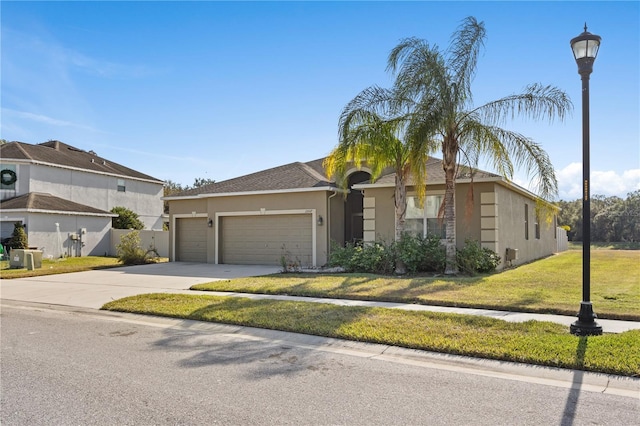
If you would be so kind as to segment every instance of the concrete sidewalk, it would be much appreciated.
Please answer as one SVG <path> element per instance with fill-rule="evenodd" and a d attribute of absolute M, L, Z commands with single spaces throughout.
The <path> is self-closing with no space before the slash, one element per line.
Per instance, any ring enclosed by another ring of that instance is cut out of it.
<path fill-rule="evenodd" d="M 254 299 L 267 299 L 300 301 L 316 303 L 329 303 L 344 306 L 365 306 L 407 310 L 465 314 L 491 317 L 513 322 L 522 322 L 530 320 L 554 322 L 568 326 L 578 318 L 571 316 L 553 315 L 424 305 L 339 299 L 219 292 L 189 291 L 189 287 L 196 284 L 239 277 L 266 275 L 279 272 L 279 267 L 273 266 L 238 265 L 220 265 L 172 262 L 65 274 L 6 280 L 0 280 L 0 300 L 11 300 L 98 309 L 106 303 L 121 298 L 140 294 L 157 293 L 205 294 L 210 295 L 244 297 Z M 634 329 L 640 329 L 640 322 L 599 319 L 598 322 L 606 333 L 618 333 Z"/>

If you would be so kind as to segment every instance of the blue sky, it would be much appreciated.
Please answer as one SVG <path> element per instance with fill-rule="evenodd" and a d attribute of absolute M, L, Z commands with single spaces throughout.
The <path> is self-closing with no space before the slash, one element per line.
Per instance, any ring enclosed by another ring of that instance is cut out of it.
<path fill-rule="evenodd" d="M 574 103 L 574 112 L 562 123 L 511 121 L 504 126 L 531 137 L 548 151 L 559 178 L 561 200 L 581 198 L 582 148 L 581 83 L 568 41 L 582 32 L 586 20 L 590 32 L 602 36 L 602 45 L 590 80 L 592 194 L 622 196 L 640 188 L 640 2 L 620 2 L 21 2 L 1 1 L 1 138 L 33 143 L 56 139 L 156 177 L 188 185 L 198 178 L 222 180 L 296 161 L 308 161 L 326 156 L 337 143 L 337 121 L 341 110 L 358 92 L 371 85 L 390 86 L 393 77 L 385 71 L 387 54 L 404 37 L 419 37 L 446 49 L 451 35 L 464 17 L 473 16 L 486 24 L 487 38 L 473 86 L 475 105 L 521 91 L 528 84 L 538 82 L 565 89 Z M 514 180 L 526 187 L 528 177 L 519 171 Z"/>

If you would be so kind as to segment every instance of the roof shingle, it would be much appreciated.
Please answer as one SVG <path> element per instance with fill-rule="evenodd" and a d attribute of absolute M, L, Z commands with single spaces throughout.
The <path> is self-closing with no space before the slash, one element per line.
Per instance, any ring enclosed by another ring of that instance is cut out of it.
<path fill-rule="evenodd" d="M 11 210 L 42 211 L 65 213 L 82 213 L 94 215 L 114 216 L 109 212 L 67 200 L 45 193 L 39 193 L 33 192 L 27 194 L 0 201 L 0 210 L 6 211 Z"/>
<path fill-rule="evenodd" d="M 96 172 L 154 181 L 161 183 L 162 181 L 151 176 L 147 175 L 113 162 L 107 160 L 90 151 L 85 151 L 66 144 L 59 141 L 49 141 L 40 144 L 34 145 L 22 142 L 9 142 L 0 146 L 0 157 L 3 161 L 18 160 L 23 160 L 41 162 L 70 167 Z"/>

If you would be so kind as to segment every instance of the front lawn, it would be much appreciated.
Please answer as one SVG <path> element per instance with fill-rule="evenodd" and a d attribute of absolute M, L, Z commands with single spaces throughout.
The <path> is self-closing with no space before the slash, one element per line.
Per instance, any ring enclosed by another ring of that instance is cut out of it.
<path fill-rule="evenodd" d="M 636 330 L 618 334 L 606 334 L 602 336 L 578 337 L 569 334 L 568 327 L 548 322 L 511 323 L 487 317 L 362 307 L 348 307 L 316 303 L 269 300 L 253 300 L 245 298 L 173 294 L 149 294 L 125 298 L 108 303 L 101 309 L 142 314 L 147 314 L 256 327 L 411 348 L 462 355 L 631 376 L 640 375 L 640 331 Z"/>
<path fill-rule="evenodd" d="M 32 270 L 27 270 L 26 268 L 16 269 L 9 269 L 9 260 L 0 261 L 0 278 L 4 279 L 13 278 L 18 278 L 47 275 L 76 272 L 122 266 L 116 257 L 111 257 L 84 256 L 86 257 L 71 257 L 52 260 L 46 259 L 42 259 L 42 267 Z"/>
<path fill-rule="evenodd" d="M 360 274 L 284 274 L 220 281 L 192 286 L 194 290 L 224 291 L 369 300 L 441 305 L 571 315 L 576 315 L 582 296 L 582 252 L 572 250 L 500 273 L 474 277 L 432 277 L 416 276 L 400 277 Z M 640 251 L 624 250 L 594 250 L 591 254 L 591 299 L 596 313 L 600 318 L 640 320 Z"/>

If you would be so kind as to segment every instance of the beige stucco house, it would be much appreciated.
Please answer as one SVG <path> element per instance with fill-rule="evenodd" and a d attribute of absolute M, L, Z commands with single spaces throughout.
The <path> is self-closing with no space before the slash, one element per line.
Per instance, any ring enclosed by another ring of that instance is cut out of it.
<path fill-rule="evenodd" d="M 233 264 L 281 264 L 282 258 L 310 267 L 326 265 L 332 241 L 342 244 L 348 241 L 392 241 L 395 225 L 393 193 L 395 175 L 389 172 L 373 183 L 366 168 L 351 170 L 347 175 L 349 189 L 345 191 L 327 177 L 322 166 L 323 158 L 305 163 L 297 162 L 186 191 L 166 199 L 169 205 L 170 223 L 170 260 Z M 457 244 L 461 248 L 467 239 L 473 239 L 498 253 L 503 259 L 501 267 L 532 261 L 558 251 L 555 216 L 544 221 L 536 216 L 536 202 L 540 200 L 535 195 L 495 174 L 478 171 L 473 176 L 459 175 L 456 188 Z M 421 208 L 411 186 L 409 190 L 406 229 L 414 233 L 444 235 L 438 212 L 444 193 L 444 177 L 440 159 L 430 159 L 427 165 L 427 199 Z M 471 186 L 474 200 L 471 210 L 466 207 Z"/>

